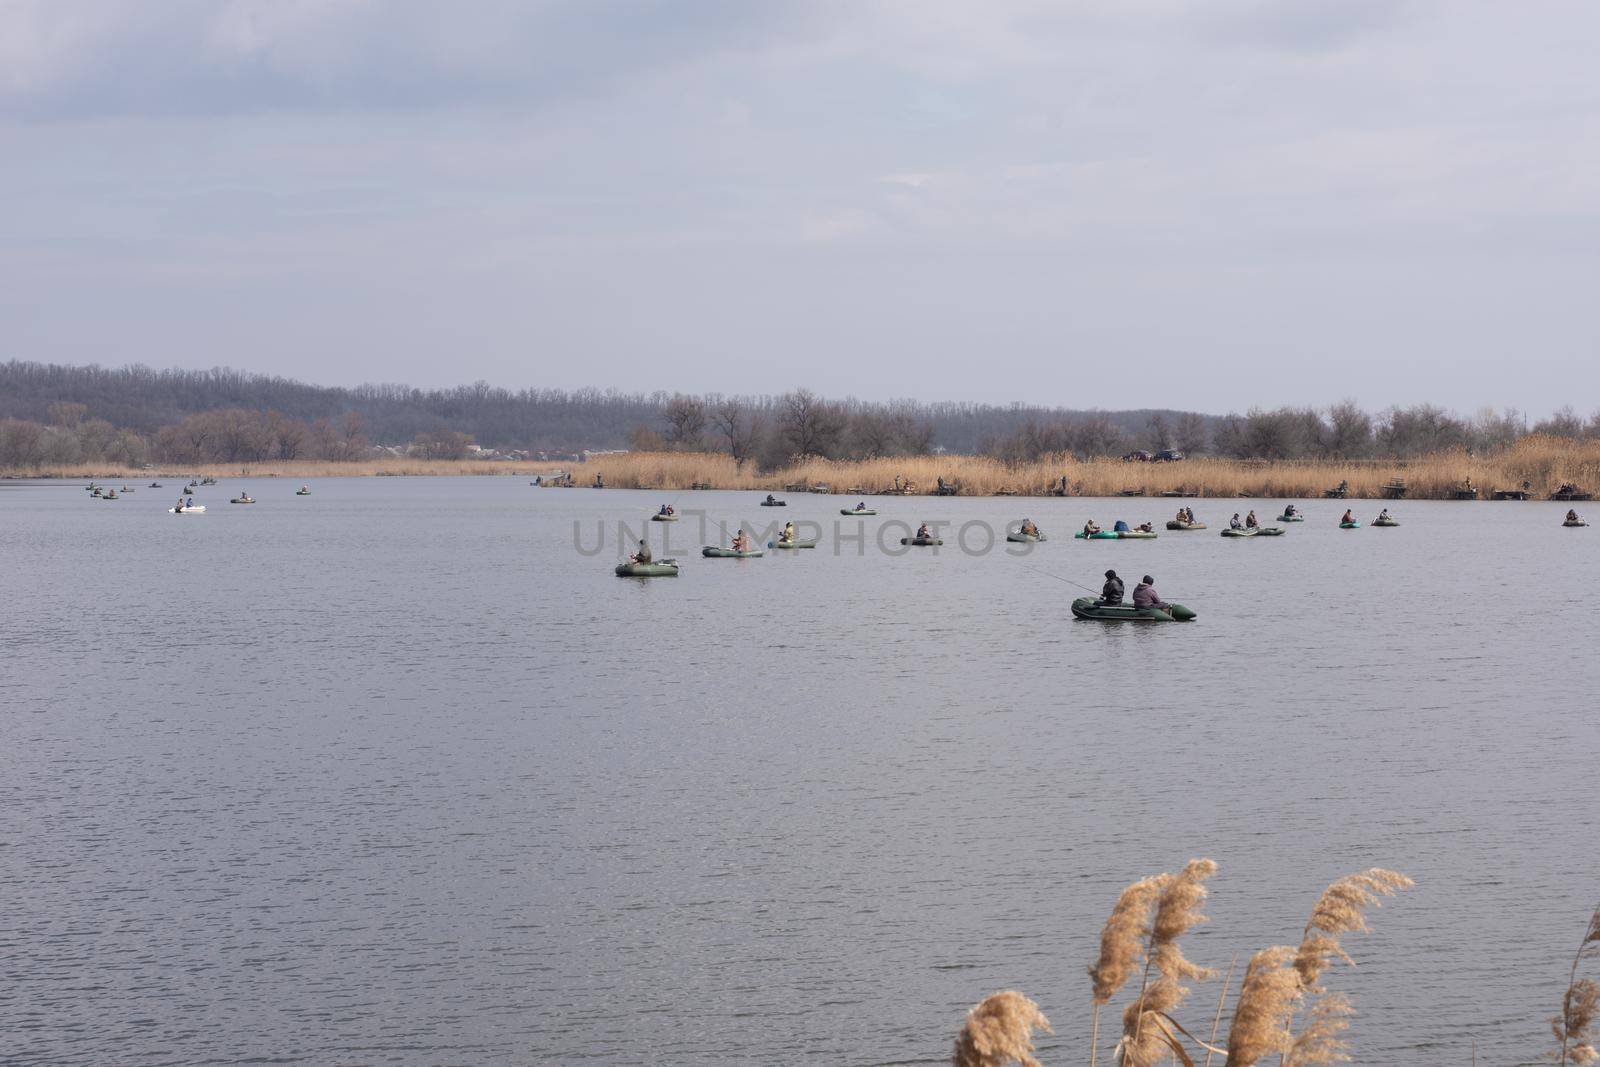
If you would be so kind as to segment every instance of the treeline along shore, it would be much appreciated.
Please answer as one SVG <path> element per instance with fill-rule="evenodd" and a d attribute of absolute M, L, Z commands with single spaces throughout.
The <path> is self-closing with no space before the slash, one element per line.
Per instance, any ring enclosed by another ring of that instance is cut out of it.
<path fill-rule="evenodd" d="M 1325 408 L 1289 407 L 1220 416 L 1170 410 L 1106 411 L 1037 406 L 831 400 L 804 389 L 761 397 L 494 388 L 484 383 L 428 392 L 394 384 L 335 389 L 231 370 L 192 371 L 60 366 L 12 361 L 0 365 L 0 477 L 136 477 L 145 472 L 301 477 L 374 474 L 525 474 L 561 484 L 681 490 L 702 486 L 773 491 L 820 486 L 843 493 L 954 491 L 964 494 L 1312 497 L 1337 489 L 1348 497 L 1465 498 L 1572 496 L 1600 488 L 1600 414 L 1584 419 L 1567 407 L 1536 423 L 1512 410 L 1461 417 L 1427 404 L 1368 413 L 1347 400 Z"/>
<path fill-rule="evenodd" d="M 801 459 L 771 472 L 714 452 L 653 452 L 598 455 L 577 463 L 534 463 L 387 457 L 340 462 L 308 460 L 142 467 L 119 464 L 78 464 L 6 471 L 8 477 L 132 480 L 145 476 L 281 477 L 422 476 L 498 475 L 525 478 L 541 487 L 635 489 L 677 493 L 699 489 L 740 490 L 779 493 L 824 492 L 843 495 L 934 495 L 941 491 L 962 496 L 1085 496 L 1315 498 L 1341 491 L 1346 498 L 1431 499 L 1585 499 L 1600 486 L 1600 442 L 1530 436 L 1491 456 L 1452 451 L 1401 461 L 1268 461 L 1202 457 L 1173 462 L 1141 462 L 1112 457 L 1084 459 L 1062 456 L 1028 462 L 1008 462 L 985 456 L 922 455 L 864 460 Z"/>

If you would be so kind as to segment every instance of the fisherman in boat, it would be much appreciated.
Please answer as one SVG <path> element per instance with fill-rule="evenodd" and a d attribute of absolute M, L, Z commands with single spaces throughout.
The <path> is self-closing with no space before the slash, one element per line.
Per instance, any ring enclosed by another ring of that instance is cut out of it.
<path fill-rule="evenodd" d="M 628 558 L 631 563 L 642 564 L 651 564 L 653 557 L 649 546 L 646 539 L 641 539 L 637 551 Z"/>
<path fill-rule="evenodd" d="M 773 494 L 769 493 L 766 497 L 766 503 L 770 505 L 776 503 L 776 499 Z"/>
<path fill-rule="evenodd" d="M 1390 516 L 1387 508 L 1383 508 L 1380 513 L 1376 521 L 1381 522 L 1385 522 L 1390 521 Z"/>
<path fill-rule="evenodd" d="M 184 505 L 186 509 L 194 507 L 193 499 L 190 495 Z"/>
<path fill-rule="evenodd" d="M 1100 532 L 1100 528 L 1091 517 L 1084 525 L 1083 532 L 1086 537 Z"/>
<path fill-rule="evenodd" d="M 1565 521 L 1571 523 L 1581 521 L 1575 509 L 1569 509 L 1566 515 Z"/>
<path fill-rule="evenodd" d="M 1039 530 L 1037 526 L 1031 519 L 1025 518 L 1022 523 L 1019 531 L 1021 535 L 1035 537 L 1039 536 Z"/>
<path fill-rule="evenodd" d="M 1350 524 L 1356 522 L 1352 510 L 1347 508 L 1347 509 L 1340 521 L 1343 524 Z"/>
<path fill-rule="evenodd" d="M 1297 509 L 1295 505 L 1292 504 L 1285 507 L 1283 514 L 1287 517 L 1294 518 L 1297 514 Z"/>
<path fill-rule="evenodd" d="M 1139 532 L 1148 533 L 1154 532 L 1152 523 L 1147 521 L 1136 528 Z"/>
<path fill-rule="evenodd" d="M 1130 532 L 1130 527 L 1124 520 L 1119 519 L 1115 521 L 1113 529 L 1116 532 Z"/>
<path fill-rule="evenodd" d="M 1188 509 L 1181 506 L 1176 515 L 1175 521 L 1182 523 L 1188 523 L 1192 521 L 1188 515 Z"/>
<path fill-rule="evenodd" d="M 1235 530 L 1244 528 L 1239 513 L 1234 513 L 1230 521 L 1230 528 Z"/>
<path fill-rule="evenodd" d="M 1107 570 L 1105 574 L 1106 580 L 1102 592 L 1102 603 L 1108 606 L 1122 605 L 1124 594 L 1124 584 L 1114 570 Z"/>
<path fill-rule="evenodd" d="M 309 494 L 310 490 L 308 485 L 302 485 L 300 492 L 304 493 Z"/>
<path fill-rule="evenodd" d="M 1245 520 L 1245 524 L 1246 528 L 1253 529 L 1259 528 L 1259 522 L 1253 508 L 1248 514 Z"/>
<path fill-rule="evenodd" d="M 920 540 L 931 539 L 931 531 L 929 525 L 924 521 L 919 527 L 914 538 Z"/>
<path fill-rule="evenodd" d="M 859 501 L 855 508 L 855 511 L 860 512 L 868 510 L 868 509 L 864 501 Z"/>
<path fill-rule="evenodd" d="M 1133 604 L 1135 608 L 1165 610 L 1170 606 L 1160 598 L 1153 585 L 1153 578 L 1149 575 L 1145 575 L 1135 589 L 1132 595 Z"/>
<path fill-rule="evenodd" d="M 732 543 L 732 550 L 739 553 L 749 552 L 750 542 L 742 529 L 735 533 Z"/>
<path fill-rule="evenodd" d="M 786 523 L 780 536 L 780 541 L 786 543 L 793 542 L 795 538 L 795 526 L 792 520 Z"/>
<path fill-rule="evenodd" d="M 175 513 L 181 513 L 185 508 L 185 503 L 184 499 L 181 495 L 177 501 L 174 510 Z"/>

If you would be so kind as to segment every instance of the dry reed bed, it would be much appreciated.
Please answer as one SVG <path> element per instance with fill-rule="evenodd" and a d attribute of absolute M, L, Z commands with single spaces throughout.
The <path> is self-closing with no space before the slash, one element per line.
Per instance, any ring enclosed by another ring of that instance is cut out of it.
<path fill-rule="evenodd" d="M 1348 996 L 1324 981 L 1336 962 L 1354 963 L 1340 942 L 1343 935 L 1368 931 L 1367 913 L 1387 897 L 1414 884 L 1400 873 L 1375 867 L 1331 883 L 1315 902 L 1298 944 L 1266 947 L 1251 955 L 1236 991 L 1232 990 L 1233 965 L 1223 980 L 1214 1011 L 1206 1007 L 1198 1024 L 1180 1022 L 1179 1013 L 1191 989 L 1184 983 L 1212 980 L 1218 972 L 1186 960 L 1179 945 L 1184 934 L 1206 918 L 1200 911 L 1217 864 L 1208 859 L 1194 859 L 1182 871 L 1143 878 L 1122 890 L 1102 931 L 1099 958 L 1089 969 L 1091 1014 L 1089 1065 L 1096 1067 L 1102 1047 L 1099 1031 L 1101 1010 L 1126 988 L 1133 990 L 1121 1015 L 1121 1035 L 1107 1055 L 1119 1067 L 1149 1067 L 1169 1063 L 1251 1067 L 1277 1058 L 1280 1067 L 1335 1063 L 1351 1060 L 1345 1034 L 1354 1011 Z M 1050 1032 L 1050 1024 L 1037 1004 L 1016 990 L 993 994 L 973 1007 L 957 1036 L 951 1061 L 958 1067 L 1041 1067 L 1032 1041 L 1035 1031 Z M 1566 1066 L 1599 1062 L 1594 1030 L 1600 1011 L 1600 984 L 1578 974 L 1585 961 L 1600 957 L 1600 911 L 1596 909 L 1572 962 L 1567 989 L 1550 1024 L 1555 1046 L 1544 1057 Z"/>
<path fill-rule="evenodd" d="M 853 461 L 807 460 L 767 474 L 720 453 L 632 453 L 602 456 L 574 465 L 395 458 L 349 462 L 303 461 L 202 465 L 191 468 L 161 467 L 159 472 L 84 464 L 13 473 L 24 476 L 127 481 L 197 475 L 225 478 L 471 475 L 531 477 L 564 468 L 579 485 L 590 485 L 598 474 L 608 487 L 688 490 L 697 482 L 721 489 L 781 491 L 789 484 L 827 484 L 835 494 L 891 488 L 897 476 L 914 484 L 918 493 L 931 492 L 940 477 L 959 486 L 963 495 L 1046 495 L 1065 477 L 1072 495 L 1104 497 L 1140 487 L 1150 496 L 1177 491 L 1201 497 L 1251 497 L 1309 499 L 1346 480 L 1351 498 L 1381 498 L 1384 483 L 1403 478 L 1411 499 L 1448 499 L 1468 479 L 1485 494 L 1530 483 L 1533 495 L 1542 499 L 1565 481 L 1600 492 L 1600 443 L 1532 436 L 1491 457 L 1452 451 L 1403 462 L 1247 461 L 1203 457 L 1176 463 L 1131 463 L 1108 457 L 1086 460 L 1063 459 L 1012 465 L 984 456 L 923 456 Z"/>
<path fill-rule="evenodd" d="M 848 493 L 853 487 L 875 492 L 892 486 L 897 476 L 914 483 L 919 493 L 932 491 L 941 477 L 968 495 L 1047 495 L 1065 477 L 1072 495 L 1106 497 L 1139 487 L 1152 496 L 1168 491 L 1207 497 L 1313 498 L 1346 480 L 1351 498 L 1379 498 L 1387 481 L 1404 479 L 1408 498 L 1447 499 L 1468 479 L 1486 495 L 1496 488 L 1513 489 L 1528 481 L 1535 496 L 1543 498 L 1567 481 L 1595 491 L 1600 488 L 1600 444 L 1531 437 L 1494 457 L 1448 452 L 1404 462 L 1268 462 L 1199 458 L 1176 463 L 1131 463 L 1112 458 L 1051 461 L 1009 466 L 996 459 L 978 456 L 925 456 L 853 461 L 808 460 L 764 475 L 749 464 L 739 467 L 727 455 L 700 453 L 636 453 L 599 457 L 572 469 L 578 484 L 590 484 L 598 473 L 609 487 L 684 490 L 699 482 L 721 489 L 777 491 L 790 484 L 828 485 L 834 493 Z"/>

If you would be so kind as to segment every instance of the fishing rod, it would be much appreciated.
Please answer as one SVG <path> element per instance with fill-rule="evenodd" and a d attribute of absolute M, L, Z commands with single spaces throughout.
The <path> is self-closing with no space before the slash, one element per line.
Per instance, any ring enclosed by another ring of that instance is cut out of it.
<path fill-rule="evenodd" d="M 1101 591 L 1041 569 L 1034 566 L 1033 570 L 1044 575 L 1085 590 L 1098 596 Z"/>

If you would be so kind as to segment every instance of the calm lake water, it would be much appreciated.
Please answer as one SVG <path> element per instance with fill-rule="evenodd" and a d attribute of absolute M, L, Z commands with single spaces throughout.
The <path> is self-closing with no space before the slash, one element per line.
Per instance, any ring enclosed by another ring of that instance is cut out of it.
<path fill-rule="evenodd" d="M 832 547 L 842 497 L 791 496 L 785 511 L 754 507 L 759 494 L 533 490 L 524 478 L 318 480 L 306 499 L 287 480 L 252 480 L 255 507 L 228 506 L 236 481 L 203 490 L 206 516 L 167 515 L 174 487 L 101 503 L 73 485 L 0 488 L 0 884 L 0 1062 L 22 1064 L 941 1063 L 967 1006 L 1000 987 L 1026 990 L 1057 1025 L 1041 1046 L 1046 1064 L 1087 1062 L 1088 979 L 1101 925 L 1121 885 L 1204 854 L 1220 862 L 1205 924 L 1186 941 L 1189 956 L 1211 966 L 1298 937 L 1314 899 L 1333 878 L 1377 864 L 1410 873 L 1418 886 L 1380 909 L 1329 982 L 1354 997 L 1358 1062 L 1459 1065 L 1529 1063 L 1545 1050 L 1573 951 L 1600 891 L 1595 710 L 1599 529 L 1561 529 L 1559 504 L 1400 503 L 1401 529 L 1337 530 L 1338 502 L 1308 502 L 1308 521 L 1278 540 L 1226 541 L 1216 534 L 1240 501 L 1192 501 L 1212 529 L 1141 542 L 1072 541 L 1084 517 L 1167 520 L 1175 501 L 877 498 L 865 546 Z M 643 525 L 685 565 L 679 579 L 618 580 L 616 522 L 639 523 L 664 499 L 726 521 L 818 520 L 823 548 L 747 561 L 700 559 L 697 521 Z M 890 519 L 1005 522 L 1028 514 L 1055 538 L 1027 555 L 878 551 L 871 534 Z M 1072 621 L 1067 606 L 1110 565 L 1200 612 L 1194 624 L 1122 626 Z M 1180 1018 L 1208 1028 L 1216 982 L 1199 985 Z"/>

